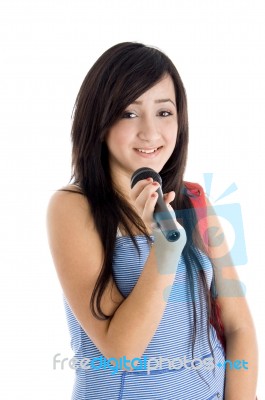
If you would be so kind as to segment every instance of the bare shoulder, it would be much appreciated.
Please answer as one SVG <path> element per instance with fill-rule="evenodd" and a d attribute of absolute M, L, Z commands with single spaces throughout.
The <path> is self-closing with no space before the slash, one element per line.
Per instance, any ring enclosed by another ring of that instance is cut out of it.
<path fill-rule="evenodd" d="M 67 191 L 58 190 L 53 194 L 48 205 L 47 214 L 47 230 L 49 246 L 56 270 L 66 295 L 71 295 L 74 286 L 79 287 L 85 284 L 89 285 L 93 280 L 90 275 L 97 275 L 100 271 L 102 263 L 103 247 L 97 230 L 95 226 L 93 216 L 90 210 L 89 202 L 85 196 Z"/>
<path fill-rule="evenodd" d="M 68 185 L 67 185 L 59 189 L 59 191 L 63 191 L 75 193 L 83 194 L 83 192 L 80 186 L 79 186 L 75 184 L 70 184 Z"/>
<path fill-rule="evenodd" d="M 75 185 L 70 185 L 63 187 L 55 192 L 51 197 L 48 205 L 47 214 L 48 221 L 57 215 L 58 216 L 68 217 L 68 215 L 71 220 L 71 216 L 77 217 L 79 215 L 83 214 L 90 215 L 90 209 L 89 204 L 87 198 L 83 194 L 80 188 Z"/>
<path fill-rule="evenodd" d="M 74 190 L 70 184 L 69 186 L 65 187 L 66 190 L 59 190 L 54 193 L 50 199 L 47 209 L 47 225 L 48 237 L 51 247 L 55 252 L 56 245 L 60 243 L 60 246 L 63 250 L 67 244 L 73 243 L 84 238 L 90 237 L 90 240 L 99 240 L 94 224 L 93 216 L 92 216 L 87 198 L 78 191 Z"/>

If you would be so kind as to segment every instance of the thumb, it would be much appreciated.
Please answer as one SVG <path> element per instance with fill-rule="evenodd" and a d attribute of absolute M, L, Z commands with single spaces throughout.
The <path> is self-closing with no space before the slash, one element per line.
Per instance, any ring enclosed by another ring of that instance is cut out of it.
<path fill-rule="evenodd" d="M 165 194 L 164 195 L 163 197 L 166 204 L 168 204 L 172 202 L 175 198 L 175 193 L 176 192 L 172 191 L 170 192 L 169 192 Z"/>

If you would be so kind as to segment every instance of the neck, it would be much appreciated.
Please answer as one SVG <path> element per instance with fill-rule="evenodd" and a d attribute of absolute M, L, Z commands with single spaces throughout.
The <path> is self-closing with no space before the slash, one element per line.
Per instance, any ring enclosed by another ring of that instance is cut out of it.
<path fill-rule="evenodd" d="M 114 187 L 114 189 L 118 191 L 128 202 L 131 202 L 131 177 L 129 173 L 121 172 L 117 171 L 119 172 L 113 173 L 112 174 L 112 180 Z"/>

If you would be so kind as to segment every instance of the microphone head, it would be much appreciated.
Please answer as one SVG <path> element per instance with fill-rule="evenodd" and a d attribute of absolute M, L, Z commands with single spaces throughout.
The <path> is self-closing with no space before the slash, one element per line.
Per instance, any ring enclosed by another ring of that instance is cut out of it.
<path fill-rule="evenodd" d="M 162 186 L 162 180 L 160 175 L 154 170 L 150 168 L 146 167 L 142 167 L 142 168 L 137 169 L 133 174 L 131 178 L 131 188 L 133 188 L 136 183 L 141 180 L 146 179 L 150 177 L 154 179 L 153 180 L 157 182 Z"/>

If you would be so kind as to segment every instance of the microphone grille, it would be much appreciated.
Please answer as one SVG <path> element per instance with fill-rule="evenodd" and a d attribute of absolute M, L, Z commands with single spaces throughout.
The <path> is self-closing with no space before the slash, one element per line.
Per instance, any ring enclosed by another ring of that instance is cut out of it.
<path fill-rule="evenodd" d="M 150 168 L 146 167 L 142 167 L 142 168 L 137 169 L 133 174 L 131 178 L 131 188 L 133 188 L 136 183 L 141 180 L 146 179 L 150 177 L 154 179 L 153 180 L 157 182 L 162 186 L 162 180 L 159 174 L 154 170 Z"/>

